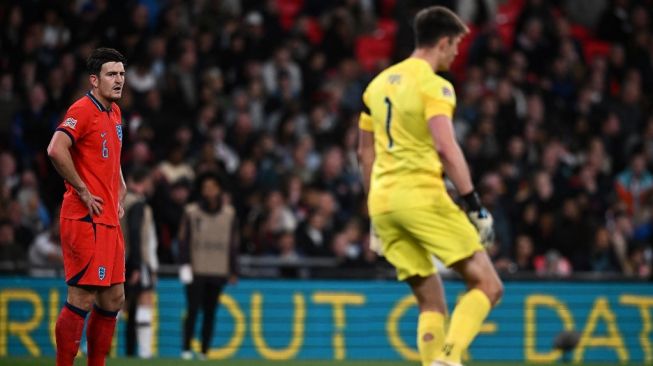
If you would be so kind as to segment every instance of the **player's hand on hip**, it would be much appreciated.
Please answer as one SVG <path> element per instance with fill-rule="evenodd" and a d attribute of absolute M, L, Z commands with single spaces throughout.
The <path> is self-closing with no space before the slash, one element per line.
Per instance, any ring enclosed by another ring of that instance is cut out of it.
<path fill-rule="evenodd" d="M 103 209 L 102 204 L 103 206 L 103 201 L 101 197 L 91 194 L 89 190 L 85 186 L 77 192 L 80 198 L 88 208 L 90 216 L 96 215 L 96 216 L 101 214 Z"/>

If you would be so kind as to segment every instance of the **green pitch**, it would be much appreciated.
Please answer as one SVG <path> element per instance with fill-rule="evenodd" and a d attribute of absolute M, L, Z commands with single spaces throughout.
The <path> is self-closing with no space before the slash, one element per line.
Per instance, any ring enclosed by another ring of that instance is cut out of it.
<path fill-rule="evenodd" d="M 185 361 L 178 359 L 165 358 L 150 360 L 129 359 L 119 358 L 107 359 L 107 366 L 208 366 L 212 365 L 227 366 L 341 366 L 420 366 L 415 362 L 393 361 L 276 361 L 248 360 L 234 360 L 218 361 L 214 360 L 204 361 Z M 0 366 L 55 366 L 54 358 L 11 358 L 0 358 Z M 488 362 L 476 362 L 465 364 L 468 366 L 548 366 L 544 364 L 528 364 L 501 362 L 492 363 Z M 78 359 L 74 366 L 86 366 L 86 360 L 84 359 Z M 578 366 L 607 366 L 608 364 L 584 364 Z M 639 364 L 632 363 L 630 364 L 620 364 L 620 366 L 634 366 Z M 550 364 L 557 366 L 562 364 Z"/>

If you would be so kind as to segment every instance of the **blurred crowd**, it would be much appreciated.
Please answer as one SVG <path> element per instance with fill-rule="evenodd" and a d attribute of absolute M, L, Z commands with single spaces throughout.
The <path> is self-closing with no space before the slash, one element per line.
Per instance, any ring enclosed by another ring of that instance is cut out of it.
<path fill-rule="evenodd" d="M 147 168 L 156 182 L 149 198 L 156 220 L 159 262 L 173 264 L 178 260 L 177 234 L 184 205 L 197 198 L 194 177 L 211 170 L 223 176 L 229 202 L 236 208 L 242 235 L 241 253 L 297 261 L 305 257 L 333 257 L 344 266 L 373 267 L 382 261 L 369 249 L 366 205 L 357 167 L 357 123 L 364 87 L 379 70 L 407 56 L 413 46 L 410 19 L 421 7 L 438 4 L 454 7 L 472 27 L 452 73 L 442 74 L 455 84 L 458 102 L 454 124 L 484 204 L 493 211 L 498 239 L 490 254 L 501 272 L 526 272 L 562 276 L 584 271 L 621 273 L 642 279 L 651 276 L 653 229 L 653 116 L 650 103 L 653 90 L 653 1 L 605 0 L 550 1 L 538 0 L 429 1 L 421 0 L 206 0 L 198 1 L 74 0 L 55 2 L 32 0 L 0 3 L 0 272 L 13 271 L 23 259 L 33 275 L 46 275 L 60 266 L 57 206 L 62 198 L 63 184 L 46 157 L 45 147 L 67 107 L 89 89 L 83 61 L 98 46 L 115 47 L 127 56 L 127 81 L 120 104 L 124 120 L 123 167 L 126 176 L 136 168 Z"/>

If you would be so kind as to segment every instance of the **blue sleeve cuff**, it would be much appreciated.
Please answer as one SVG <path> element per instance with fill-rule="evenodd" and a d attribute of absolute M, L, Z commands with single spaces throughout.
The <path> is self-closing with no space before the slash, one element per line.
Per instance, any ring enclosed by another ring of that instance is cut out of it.
<path fill-rule="evenodd" d="M 75 139 L 73 135 L 67 130 L 63 128 L 60 127 L 55 130 L 56 131 L 60 131 L 66 134 L 71 140 L 73 145 L 75 144 Z"/>

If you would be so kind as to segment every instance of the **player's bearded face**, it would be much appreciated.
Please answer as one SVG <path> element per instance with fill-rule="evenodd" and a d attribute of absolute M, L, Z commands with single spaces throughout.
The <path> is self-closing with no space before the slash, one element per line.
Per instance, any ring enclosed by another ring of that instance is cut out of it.
<path fill-rule="evenodd" d="M 97 82 L 98 91 L 101 96 L 106 99 L 113 102 L 119 100 L 121 97 L 125 79 L 125 72 L 123 63 L 119 62 L 108 62 L 103 64 Z"/>

